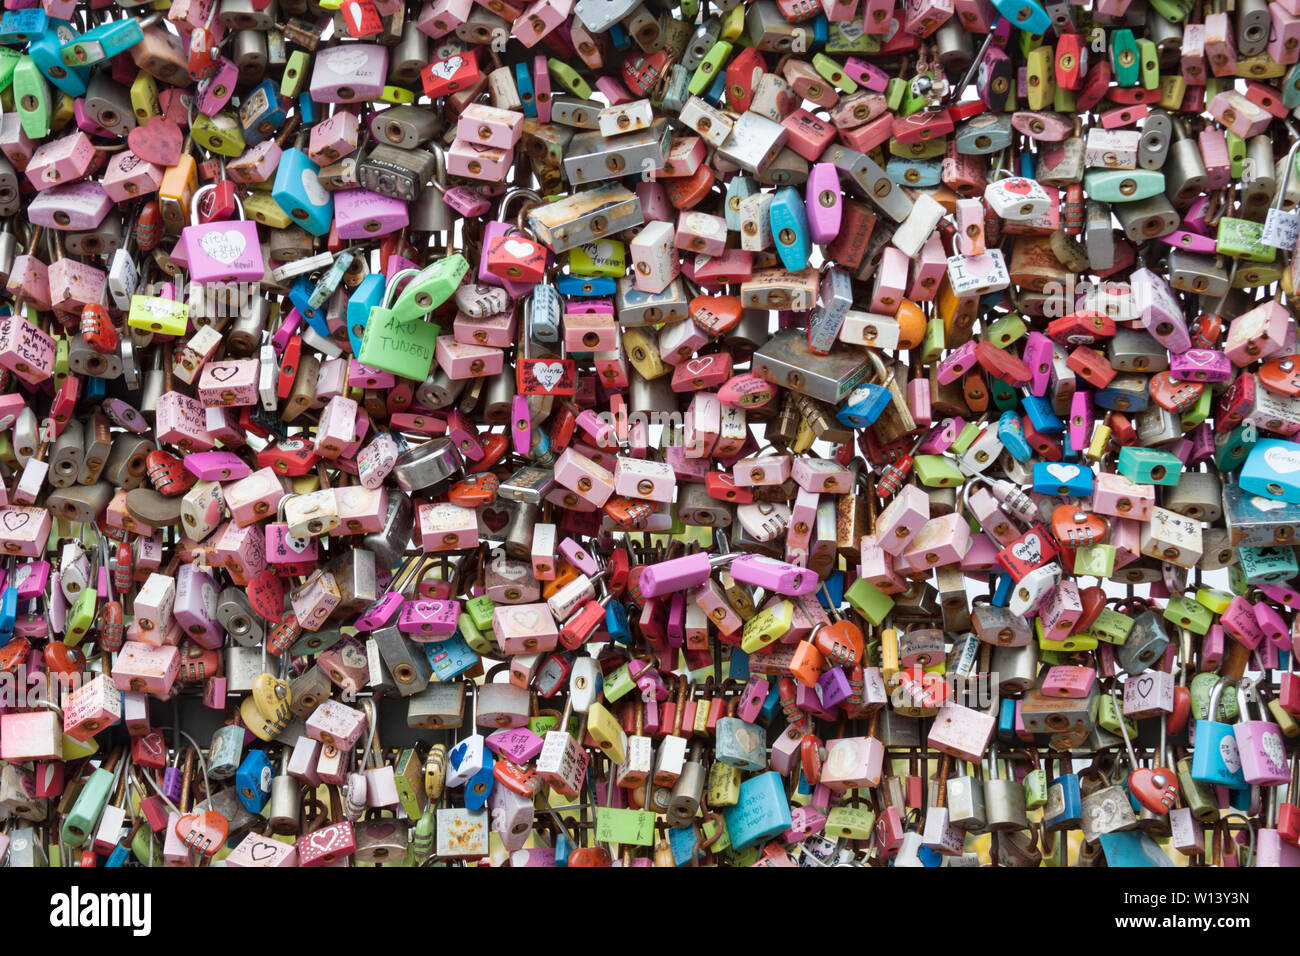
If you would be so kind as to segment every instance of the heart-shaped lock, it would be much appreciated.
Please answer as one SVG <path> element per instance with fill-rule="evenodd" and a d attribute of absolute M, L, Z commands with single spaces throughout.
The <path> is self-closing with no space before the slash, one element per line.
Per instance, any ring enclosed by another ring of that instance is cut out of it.
<path fill-rule="evenodd" d="M 209 857 L 215 855 L 225 843 L 229 832 L 229 821 L 218 812 L 209 810 L 201 813 L 191 813 L 183 815 L 178 819 L 174 829 L 175 834 L 187 848 Z"/>

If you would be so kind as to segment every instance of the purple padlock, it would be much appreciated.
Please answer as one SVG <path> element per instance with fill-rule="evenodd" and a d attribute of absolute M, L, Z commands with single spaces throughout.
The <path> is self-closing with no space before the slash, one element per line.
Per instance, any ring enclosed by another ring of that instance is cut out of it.
<path fill-rule="evenodd" d="M 1180 354 L 1173 354 L 1170 358 L 1170 375 L 1173 380 L 1214 383 L 1227 381 L 1233 376 L 1234 371 L 1231 361 L 1225 353 L 1217 350 L 1191 348 Z"/>
<path fill-rule="evenodd" d="M 416 642 L 431 642 L 445 640 L 455 633 L 460 611 L 460 603 L 456 600 L 421 599 L 404 603 L 398 617 L 398 629 Z"/>

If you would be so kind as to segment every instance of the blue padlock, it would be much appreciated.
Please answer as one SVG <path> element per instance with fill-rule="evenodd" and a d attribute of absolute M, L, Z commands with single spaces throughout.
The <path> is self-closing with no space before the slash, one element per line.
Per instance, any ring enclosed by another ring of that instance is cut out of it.
<path fill-rule="evenodd" d="M 514 70 L 516 87 L 525 117 L 536 117 L 537 112 L 534 94 L 534 87 L 527 66 L 523 61 L 515 64 Z"/>
<path fill-rule="evenodd" d="M 1030 395 L 1025 395 L 1022 400 L 1022 406 L 1034 429 L 1043 434 L 1059 434 L 1065 430 L 1065 422 L 1052 411 L 1051 401 L 1046 398 Z"/>
<path fill-rule="evenodd" d="M 353 355 L 359 354 L 362 339 L 371 308 L 381 306 L 385 291 L 385 277 L 380 273 L 370 273 L 363 278 L 350 295 L 345 313 L 345 319 Z"/>
<path fill-rule="evenodd" d="M 723 811 L 732 845 L 736 850 L 742 850 L 781 833 L 790 828 L 792 821 L 782 779 L 775 771 L 766 771 L 743 781 L 740 786 L 737 802 L 734 806 L 724 807 Z"/>
<path fill-rule="evenodd" d="M 89 30 L 62 46 L 60 52 L 63 63 L 69 67 L 86 67 L 105 62 L 143 41 L 143 28 L 162 18 L 159 12 L 142 19 L 129 16 L 123 19 L 105 22 Z"/>
<path fill-rule="evenodd" d="M 328 235 L 333 219 L 334 196 L 321 185 L 318 178 L 319 166 L 310 160 L 299 145 L 282 151 L 271 192 L 272 199 L 296 224 L 315 237 Z"/>
<path fill-rule="evenodd" d="M 862 429 L 870 427 L 891 403 L 892 395 L 885 386 L 867 383 L 854 388 L 845 401 L 844 405 L 837 410 L 836 419 L 839 423 L 851 428 Z"/>
<path fill-rule="evenodd" d="M 565 274 L 561 274 L 556 277 L 557 291 L 563 296 L 586 297 L 607 297 L 615 295 L 617 291 L 617 280 L 611 277 L 580 276 Z"/>
<path fill-rule="evenodd" d="M 1243 490 L 1265 498 L 1292 503 L 1300 503 L 1300 443 L 1271 438 L 1259 438 L 1251 449 L 1239 473 L 1238 484 Z"/>
<path fill-rule="evenodd" d="M 273 771 L 271 763 L 264 750 L 252 749 L 246 755 L 236 771 L 235 778 L 236 790 L 239 801 L 250 813 L 259 814 L 269 798 Z"/>
<path fill-rule="evenodd" d="M 1013 410 L 1003 411 L 999 419 L 997 435 L 1004 447 L 1016 461 L 1023 463 L 1028 463 L 1032 457 L 1033 453 L 1032 449 L 1025 438 L 1019 416 Z"/>
<path fill-rule="evenodd" d="M 256 86 L 243 98 L 239 111 L 239 117 L 244 136 L 245 144 L 250 147 L 265 140 L 274 135 L 281 126 L 287 113 L 287 101 L 279 95 L 274 83 L 269 80 L 264 80 Z"/>
<path fill-rule="evenodd" d="M 328 339 L 330 332 L 323 309 L 313 308 L 310 304 L 310 298 L 317 284 L 308 276 L 298 276 L 289 290 L 289 298 L 292 304 L 300 313 L 309 326 L 318 334 Z"/>
<path fill-rule="evenodd" d="M 621 603 L 612 600 L 605 608 L 605 628 L 614 642 L 621 644 L 630 644 L 631 636 L 626 609 Z"/>
<path fill-rule="evenodd" d="M 792 272 L 800 271 L 806 267 L 811 248 L 804 200 L 796 187 L 788 186 L 778 189 L 769 206 L 769 219 L 772 236 L 779 256 L 785 269 Z"/>
<path fill-rule="evenodd" d="M 992 0 L 997 11 L 1015 27 L 1033 36 L 1039 36 L 1046 32 L 1052 20 L 1043 7 L 1033 0 Z"/>
<path fill-rule="evenodd" d="M 1043 809 L 1043 826 L 1050 831 L 1078 828 L 1082 820 L 1082 795 L 1079 777 L 1063 764 L 1060 773 L 1048 785 L 1047 801 Z"/>
<path fill-rule="evenodd" d="M 1196 721 L 1191 777 L 1197 781 L 1239 789 L 1246 788 L 1236 740 L 1232 724 L 1209 719 L 1201 719 Z M 1229 681 L 1228 677 L 1221 677 L 1215 684 L 1207 703 L 1207 714 L 1217 716 L 1220 699 Z"/>
<path fill-rule="evenodd" d="M 1091 497 L 1093 489 L 1093 472 L 1088 468 L 1075 464 L 1059 462 L 1039 462 L 1034 463 L 1032 474 L 1032 484 L 1034 492 L 1045 495 L 1064 497 Z"/>

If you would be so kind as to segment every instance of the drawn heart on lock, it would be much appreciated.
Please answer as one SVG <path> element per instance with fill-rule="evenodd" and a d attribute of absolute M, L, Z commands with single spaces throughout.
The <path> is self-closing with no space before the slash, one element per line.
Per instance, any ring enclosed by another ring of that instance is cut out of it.
<path fill-rule="evenodd" d="M 516 610 L 511 616 L 513 623 L 517 626 L 524 629 L 530 629 L 536 626 L 539 622 L 539 617 L 536 611 L 531 610 L 525 611 L 520 611 Z"/>
<path fill-rule="evenodd" d="M 701 374 L 712 366 L 715 357 L 711 355 L 695 359 L 693 359 L 687 362 L 687 369 L 691 374 L 696 375 Z"/>
<path fill-rule="evenodd" d="M 745 753 L 753 753 L 758 747 L 758 737 L 752 730 L 742 727 L 735 732 L 735 740 Z"/>
<path fill-rule="evenodd" d="M 462 742 L 452 749 L 448 756 L 450 765 L 453 770 L 458 770 L 467 755 L 468 747 L 467 743 Z"/>
<path fill-rule="evenodd" d="M 1264 454 L 1265 463 L 1280 474 L 1288 474 L 1300 470 L 1300 447 L 1288 448 L 1276 445 L 1268 448 Z"/>
<path fill-rule="evenodd" d="M 1238 748 L 1234 737 L 1230 734 L 1220 740 L 1219 749 L 1220 756 L 1228 772 L 1233 775 L 1240 770 L 1241 766 Z"/>
<path fill-rule="evenodd" d="M 1282 771 L 1285 767 L 1285 758 L 1282 740 L 1278 734 L 1267 731 L 1261 735 L 1260 744 L 1274 771 Z"/>
<path fill-rule="evenodd" d="M 1154 682 L 1152 678 L 1148 677 L 1142 677 L 1137 681 L 1135 686 L 1138 695 L 1144 699 L 1148 697 L 1149 693 Z"/>
<path fill-rule="evenodd" d="M 1019 195 L 1027 195 L 1033 192 L 1033 185 L 1029 180 L 1017 178 L 1003 181 L 1001 184 L 1006 191 Z"/>
<path fill-rule="evenodd" d="M 502 509 L 487 508 L 480 512 L 484 525 L 493 532 L 497 532 L 503 529 L 509 523 L 509 513 Z"/>
<path fill-rule="evenodd" d="M 1046 466 L 1047 473 L 1061 482 L 1066 482 L 1075 477 L 1078 473 L 1078 466 L 1052 463 Z"/>
<path fill-rule="evenodd" d="M 530 258 L 536 254 L 536 247 L 530 242 L 522 240 L 512 239 L 507 239 L 503 244 L 503 248 L 506 253 L 517 258 Z"/>
<path fill-rule="evenodd" d="M 204 232 L 199 239 L 200 248 L 210 258 L 228 267 L 241 258 L 246 249 L 246 239 L 240 231 L 231 229 L 223 231 L 213 230 Z"/>
<path fill-rule="evenodd" d="M 217 382 L 224 382 L 229 380 L 239 373 L 239 366 L 214 365 L 209 367 L 210 374 Z"/>
<path fill-rule="evenodd" d="M 430 68 L 430 72 L 432 76 L 439 79 L 448 80 L 458 72 L 463 67 L 463 59 L 459 56 L 455 56 L 433 64 Z"/>
<path fill-rule="evenodd" d="M 351 49 L 347 47 L 334 47 L 329 56 L 325 58 L 325 65 L 330 72 L 339 76 L 348 76 L 357 72 L 367 64 L 369 57 L 366 51 L 358 49 Z"/>
<path fill-rule="evenodd" d="M 277 854 L 276 845 L 272 842 L 259 842 L 251 845 L 249 849 L 249 857 L 252 862 L 259 862 L 272 858 Z"/>
<path fill-rule="evenodd" d="M 1183 362 L 1200 367 L 1209 367 L 1215 364 L 1218 359 L 1218 353 L 1211 351 L 1196 349 L 1192 349 L 1183 353 L 1181 357 Z"/>
<path fill-rule="evenodd" d="M 550 391 L 558 385 L 564 376 L 564 367 L 559 361 L 546 364 L 536 363 L 532 366 L 533 375 L 536 380 L 546 391 Z"/>
<path fill-rule="evenodd" d="M 1012 547 L 1012 554 L 1019 559 L 1026 562 L 1037 563 L 1042 561 L 1042 549 L 1041 542 L 1036 534 L 1032 534 Z"/>
<path fill-rule="evenodd" d="M 1268 512 L 1280 509 L 1285 507 L 1285 502 L 1265 498 L 1257 496 L 1250 499 L 1250 504 L 1259 511 Z"/>
<path fill-rule="evenodd" d="M 164 168 L 176 165 L 182 153 L 183 143 L 183 134 L 178 126 L 160 116 L 152 116 L 148 121 L 130 130 L 127 136 L 127 144 L 132 154 L 142 160 Z"/>
<path fill-rule="evenodd" d="M 26 525 L 29 522 L 31 515 L 25 512 L 8 511 L 4 515 L 3 522 L 6 529 L 10 531 L 17 531 Z"/>
<path fill-rule="evenodd" d="M 297 554 L 302 555 L 307 549 L 311 542 L 311 538 L 289 535 L 285 535 L 283 540 L 285 547 Z"/>

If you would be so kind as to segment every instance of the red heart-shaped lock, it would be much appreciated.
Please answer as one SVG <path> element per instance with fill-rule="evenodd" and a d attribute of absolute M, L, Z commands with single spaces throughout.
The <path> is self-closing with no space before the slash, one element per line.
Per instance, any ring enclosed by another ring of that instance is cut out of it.
<path fill-rule="evenodd" d="M 153 116 L 143 124 L 137 126 L 128 132 L 127 143 L 132 153 L 144 161 L 166 168 L 176 165 L 180 158 L 183 146 L 183 136 L 179 127 L 175 124 L 159 116 Z"/>
<path fill-rule="evenodd" d="M 842 666 L 855 664 L 860 661 L 864 648 L 864 640 L 861 630 L 848 620 L 839 620 L 824 625 L 817 630 L 814 644 L 832 666 Z"/>
<path fill-rule="evenodd" d="M 1175 807 L 1178 797 L 1178 791 L 1175 773 L 1167 768 L 1157 767 L 1155 768 L 1140 768 L 1131 772 L 1128 779 L 1129 788 L 1142 806 L 1155 813 L 1166 814 Z"/>
<path fill-rule="evenodd" d="M 225 817 L 214 811 L 206 811 L 202 813 L 192 813 L 184 815 L 177 821 L 174 831 L 188 849 L 200 852 L 207 856 L 214 856 L 224 844 L 229 832 L 229 824 Z"/>
<path fill-rule="evenodd" d="M 268 622 L 278 623 L 282 620 L 285 588 L 284 582 L 272 568 L 264 568 L 250 579 L 246 590 L 250 604 L 254 611 Z"/>

